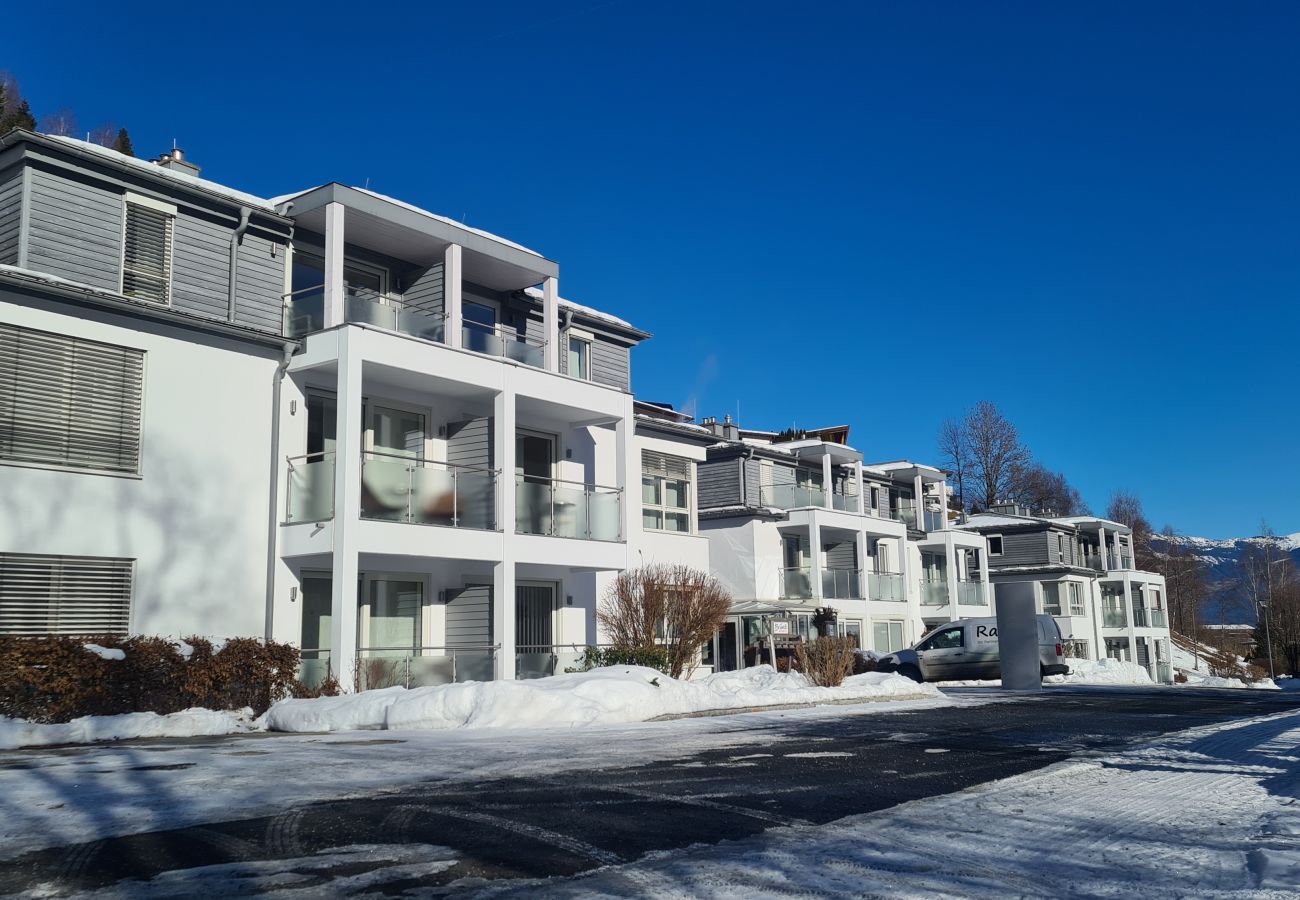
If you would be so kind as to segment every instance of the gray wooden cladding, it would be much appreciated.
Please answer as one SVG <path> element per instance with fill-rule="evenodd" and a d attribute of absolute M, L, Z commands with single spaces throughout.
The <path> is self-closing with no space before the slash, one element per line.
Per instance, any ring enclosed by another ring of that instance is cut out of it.
<path fill-rule="evenodd" d="M 459 590 L 448 590 L 445 612 L 445 639 L 447 647 L 491 645 L 493 636 L 492 589 L 491 585 L 472 585 Z"/>
<path fill-rule="evenodd" d="M 0 264 L 11 265 L 18 265 L 18 246 L 21 222 L 22 169 L 15 167 L 0 175 Z"/>

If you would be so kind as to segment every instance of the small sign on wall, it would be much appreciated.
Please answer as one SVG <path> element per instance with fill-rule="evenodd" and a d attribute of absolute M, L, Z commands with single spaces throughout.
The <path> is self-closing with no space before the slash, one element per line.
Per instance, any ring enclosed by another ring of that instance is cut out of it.
<path fill-rule="evenodd" d="M 770 632 L 772 636 L 782 636 L 787 637 L 791 635 L 792 631 L 792 622 L 788 619 L 772 619 L 770 622 Z"/>

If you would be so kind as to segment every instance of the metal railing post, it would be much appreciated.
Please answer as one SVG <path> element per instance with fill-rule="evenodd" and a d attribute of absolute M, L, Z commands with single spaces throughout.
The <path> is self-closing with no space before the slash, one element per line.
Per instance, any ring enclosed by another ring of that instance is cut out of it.
<path fill-rule="evenodd" d="M 453 498 L 453 514 L 452 519 L 453 527 L 459 527 L 458 488 L 458 475 L 459 467 L 452 464 Z"/>

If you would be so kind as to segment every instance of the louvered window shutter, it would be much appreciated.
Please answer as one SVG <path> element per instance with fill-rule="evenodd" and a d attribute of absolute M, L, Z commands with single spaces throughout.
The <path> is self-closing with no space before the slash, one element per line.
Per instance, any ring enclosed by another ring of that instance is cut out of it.
<path fill-rule="evenodd" d="M 133 573 L 133 560 L 127 559 L 7 554 L 0 554 L 0 634 L 27 636 L 105 634 L 125 635 L 129 632 Z"/>
<path fill-rule="evenodd" d="M 144 352 L 133 349 L 0 323 L 0 460 L 127 473 L 139 472 Z"/>
<path fill-rule="evenodd" d="M 642 470 L 644 475 L 655 476 L 690 481 L 691 469 L 691 463 L 689 459 L 671 456 L 653 451 L 645 450 L 642 454 Z"/>
<path fill-rule="evenodd" d="M 128 201 L 126 205 L 126 216 L 124 233 L 122 293 L 126 296 L 153 303 L 167 305 L 170 301 L 173 218 L 170 214 Z"/>

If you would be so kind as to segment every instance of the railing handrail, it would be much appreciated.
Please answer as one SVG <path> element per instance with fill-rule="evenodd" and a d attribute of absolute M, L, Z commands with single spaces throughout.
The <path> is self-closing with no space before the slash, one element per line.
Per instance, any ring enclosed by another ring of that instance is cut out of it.
<path fill-rule="evenodd" d="M 468 650 L 478 652 L 490 650 L 495 651 L 501 648 L 501 644 L 491 644 L 473 645 L 468 644 L 464 645 L 431 645 L 388 647 L 364 647 L 358 646 L 357 652 L 393 652 L 397 651 L 410 652 L 429 650 Z"/>
<path fill-rule="evenodd" d="M 547 343 L 546 338 L 529 335 L 526 331 L 522 332 L 507 328 L 501 322 L 490 326 L 486 324 L 463 319 L 461 328 L 475 330 L 485 334 L 490 333 L 497 337 L 518 339 L 533 346 L 545 347 Z"/>
<path fill-rule="evenodd" d="M 336 450 L 328 450 L 326 451 L 316 451 L 309 453 L 290 456 L 286 456 L 286 462 L 292 470 L 294 461 L 305 460 L 309 462 L 314 458 L 321 459 L 331 458 L 336 455 Z"/>
<path fill-rule="evenodd" d="M 289 291 L 281 294 L 282 301 L 285 301 L 298 295 L 316 292 L 324 293 L 324 285 L 312 286 Z"/>
<path fill-rule="evenodd" d="M 872 570 L 868 570 L 869 575 L 884 576 L 901 577 L 902 573 L 900 572 L 886 571 Z"/>
<path fill-rule="evenodd" d="M 576 485 L 592 491 L 602 490 L 609 492 L 622 493 L 623 487 L 598 484 L 546 476 L 529 475 L 522 473 L 516 473 L 516 478 L 528 483 L 531 478 L 531 483 L 555 483 Z"/>
<path fill-rule="evenodd" d="M 455 468 L 481 472 L 495 476 L 500 473 L 500 469 L 477 466 L 459 463 L 454 463 L 422 456 L 413 456 L 381 450 L 362 450 L 361 454 L 365 463 L 365 456 L 372 456 L 395 459 L 411 463 L 421 463 L 420 467 L 430 463 Z"/>

